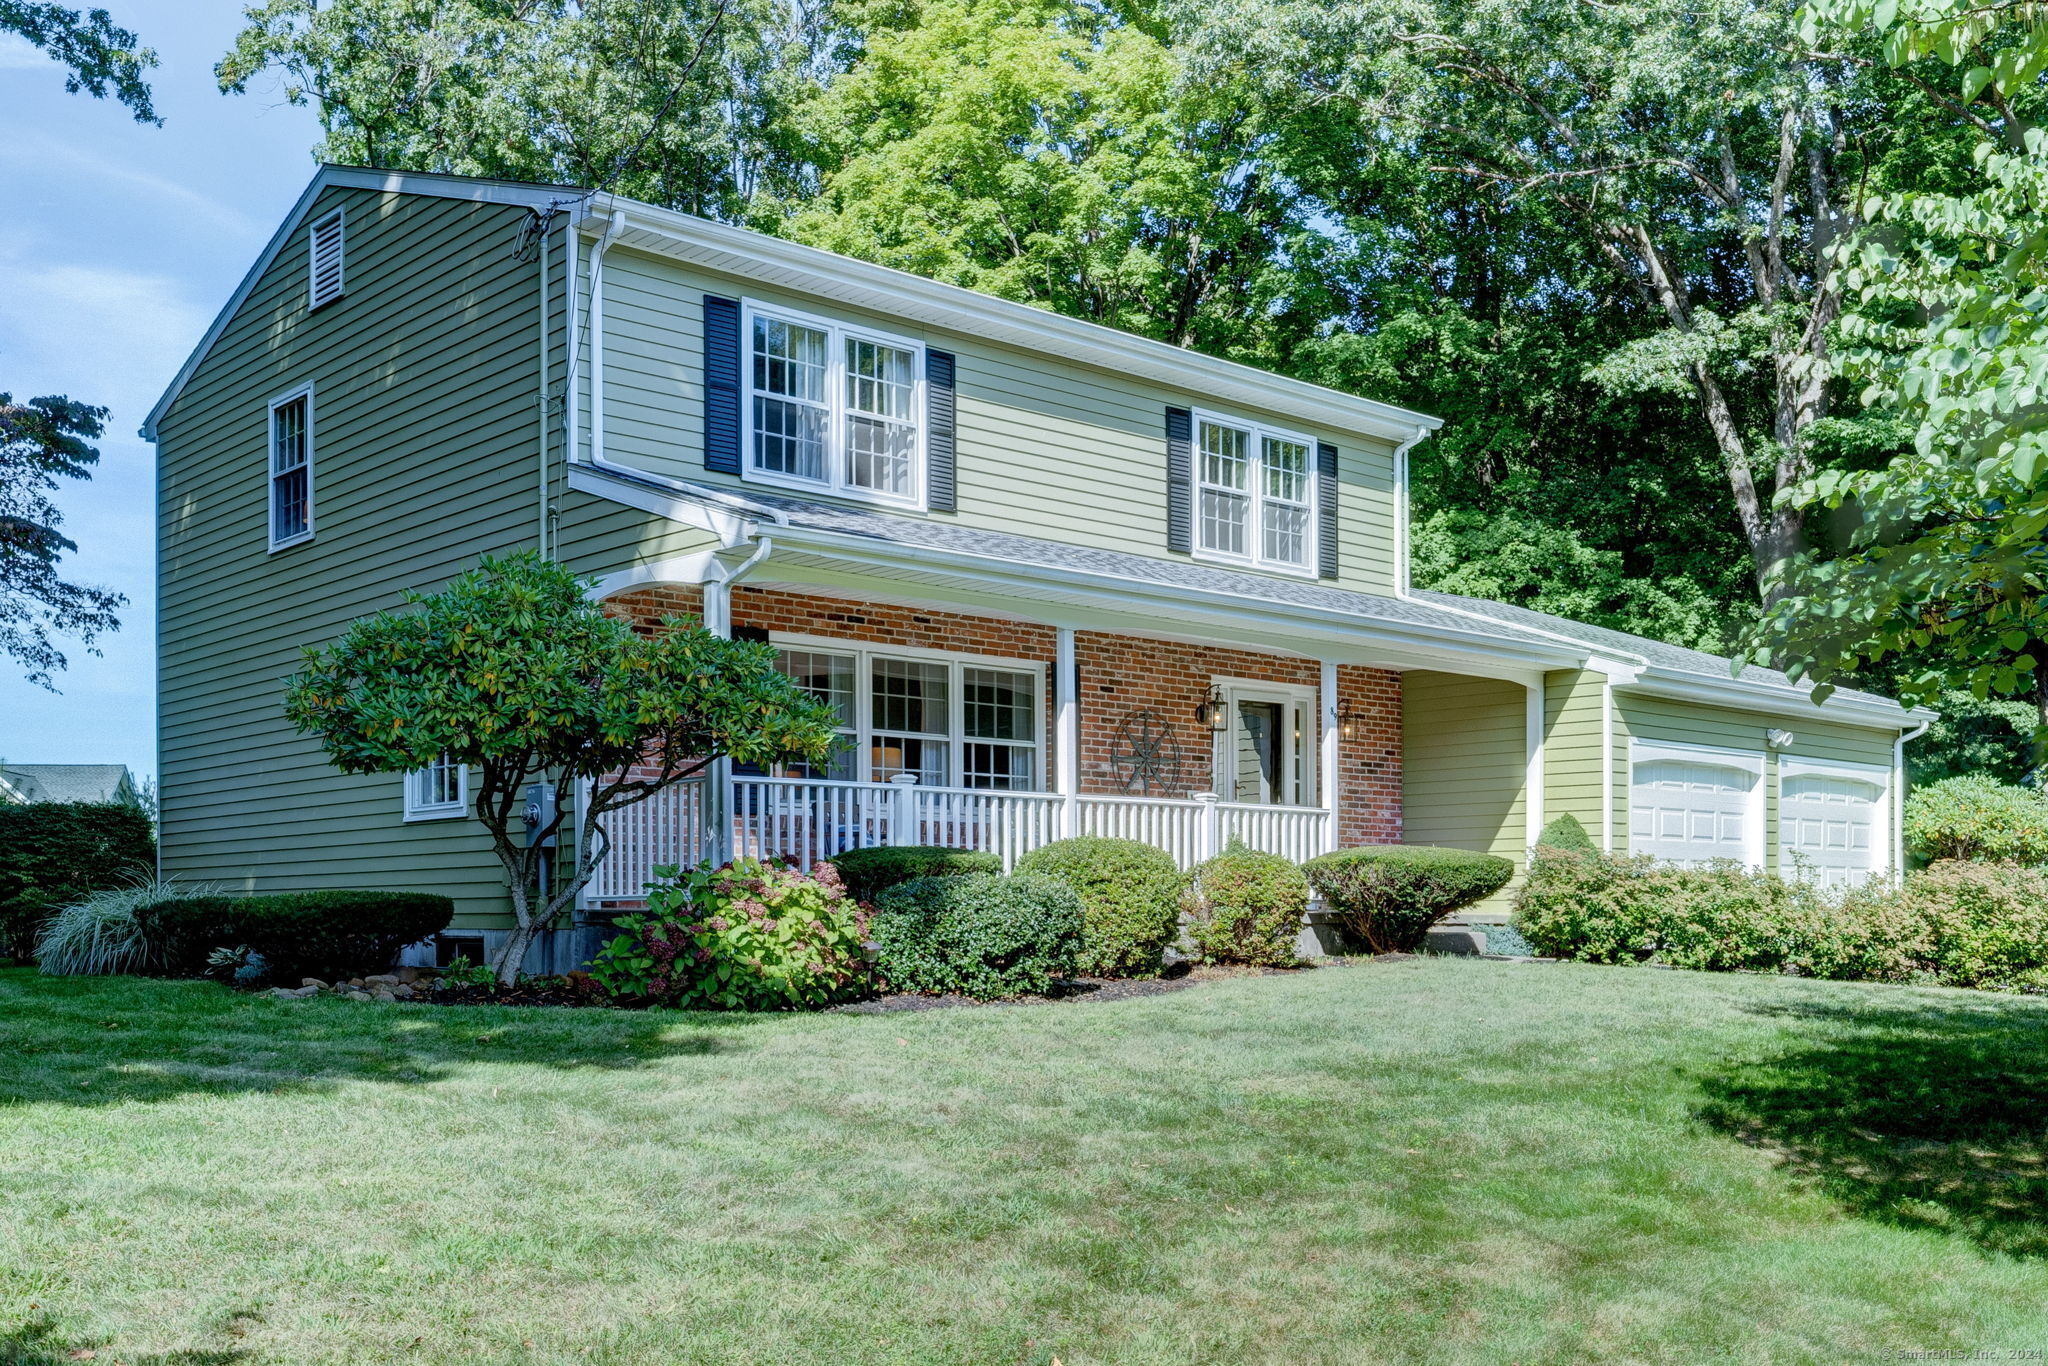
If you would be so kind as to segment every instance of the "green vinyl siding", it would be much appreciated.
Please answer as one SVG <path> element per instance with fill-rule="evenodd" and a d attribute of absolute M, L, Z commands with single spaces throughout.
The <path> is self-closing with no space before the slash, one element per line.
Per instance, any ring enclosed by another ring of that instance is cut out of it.
<path fill-rule="evenodd" d="M 304 221 L 345 206 L 347 296 L 309 316 L 305 226 L 293 233 L 159 423 L 159 710 L 164 872 L 183 880 L 253 891 L 340 887 L 412 887 L 454 895 L 460 924 L 476 924 L 503 913 L 502 872 L 474 820 L 404 821 L 400 775 L 342 775 L 280 713 L 281 690 L 305 646 L 329 643 L 355 618 L 401 606 L 405 589 L 434 590 L 488 554 L 532 547 L 538 536 L 539 264 L 513 255 L 524 208 L 330 187 Z M 314 385 L 314 539 L 271 554 L 267 549 L 267 400 L 308 380 Z M 593 574 L 702 547 L 703 534 L 560 488 L 559 547 L 568 564 Z M 559 374 L 564 345 L 560 234 L 553 254 L 552 354 Z"/>
<path fill-rule="evenodd" d="M 702 297 L 705 291 L 888 332 L 956 355 L 958 511 L 938 515 L 965 525 L 1167 558 L 1164 410 L 1169 405 L 1208 409 L 1200 393 L 1171 389 L 1050 357 L 728 277 L 614 245 L 602 260 L 605 457 L 667 476 L 735 488 L 764 487 L 702 467 Z M 1394 591 L 1394 467 L 1389 444 L 1264 413 L 1219 409 L 1219 415 L 1258 419 L 1338 446 L 1341 586 L 1381 593 Z"/>
<path fill-rule="evenodd" d="M 1527 839 L 1526 766 L 1528 711 L 1527 689 L 1513 682 L 1426 671 L 1412 671 L 1402 674 L 1403 742 L 1403 843 L 1471 849 L 1511 858 L 1520 867 L 1525 860 Z M 1473 910 L 1498 914 L 1510 909 L 1512 885 Z"/>
<path fill-rule="evenodd" d="M 1545 675 L 1544 821 L 1548 822 L 1568 813 L 1578 820 L 1597 846 L 1602 839 L 1602 711 L 1605 699 L 1605 675 L 1591 670 L 1559 670 Z"/>

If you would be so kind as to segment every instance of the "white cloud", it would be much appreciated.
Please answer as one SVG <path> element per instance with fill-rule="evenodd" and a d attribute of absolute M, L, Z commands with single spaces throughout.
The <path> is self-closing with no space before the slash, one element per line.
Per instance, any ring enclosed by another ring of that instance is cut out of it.
<path fill-rule="evenodd" d="M 10 33 L 0 35 L 0 71 L 11 70 L 51 70 L 52 59 L 20 36 Z"/>

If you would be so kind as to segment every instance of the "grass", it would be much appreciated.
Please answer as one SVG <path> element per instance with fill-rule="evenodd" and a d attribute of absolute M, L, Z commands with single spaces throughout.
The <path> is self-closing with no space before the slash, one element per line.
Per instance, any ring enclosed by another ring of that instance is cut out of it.
<path fill-rule="evenodd" d="M 882 1016 L 739 1017 L 272 1002 L 204 984 L 0 975 L 0 1363 L 226 1366 L 230 1363 L 1262 1363 L 1876 1360 L 1926 1350 L 2026 1351 L 2048 1345 L 2048 1003 L 1984 995 L 1652 971 L 1426 960 L 1222 983 L 1124 1003 Z"/>

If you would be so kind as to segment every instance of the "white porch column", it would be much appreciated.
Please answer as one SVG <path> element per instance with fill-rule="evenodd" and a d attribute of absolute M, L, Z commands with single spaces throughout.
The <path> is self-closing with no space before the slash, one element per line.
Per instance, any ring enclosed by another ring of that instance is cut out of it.
<path fill-rule="evenodd" d="M 1065 798 L 1062 808 L 1062 833 L 1070 838 L 1080 833 L 1080 814 L 1078 805 L 1079 739 L 1078 676 L 1074 627 L 1056 627 L 1056 651 L 1055 688 L 1057 701 L 1055 791 Z"/>
<path fill-rule="evenodd" d="M 732 859 L 732 789 L 730 760 L 722 757 L 713 761 L 708 773 L 701 807 L 706 855 L 715 865 Z M 722 638 L 731 638 L 730 584 L 719 570 L 720 566 L 714 565 L 702 583 L 703 625 L 708 632 Z"/>
<path fill-rule="evenodd" d="M 1544 741 L 1546 706 L 1544 681 L 1540 674 L 1527 686 L 1525 803 L 1526 827 L 1525 851 L 1534 847 L 1539 840 L 1545 823 L 1544 804 Z"/>
<path fill-rule="evenodd" d="M 1341 760 L 1341 735 L 1338 717 L 1339 701 L 1337 664 L 1326 659 L 1320 663 L 1320 707 L 1322 719 L 1320 742 L 1319 771 L 1322 805 L 1327 813 L 1327 826 L 1324 838 L 1324 852 L 1336 849 L 1340 844 Z"/>

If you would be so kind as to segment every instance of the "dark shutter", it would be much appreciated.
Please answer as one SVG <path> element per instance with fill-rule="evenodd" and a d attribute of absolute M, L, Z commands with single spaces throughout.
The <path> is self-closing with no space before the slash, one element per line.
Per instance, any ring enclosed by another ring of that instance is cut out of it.
<path fill-rule="evenodd" d="M 1192 549 L 1193 460 L 1192 417 L 1189 409 L 1169 407 L 1165 410 L 1168 550 L 1189 553 Z"/>
<path fill-rule="evenodd" d="M 741 467 L 741 349 L 739 301 L 708 294 L 703 295 L 704 395 L 704 466 L 709 471 L 738 474 Z"/>
<path fill-rule="evenodd" d="M 1318 576 L 1325 579 L 1335 579 L 1339 574 L 1338 477 L 1338 447 L 1326 442 L 1318 442 L 1317 452 Z"/>
<path fill-rule="evenodd" d="M 956 511 L 956 423 L 955 356 L 949 352 L 926 349 L 926 410 L 927 501 L 929 510 L 951 512 Z"/>

